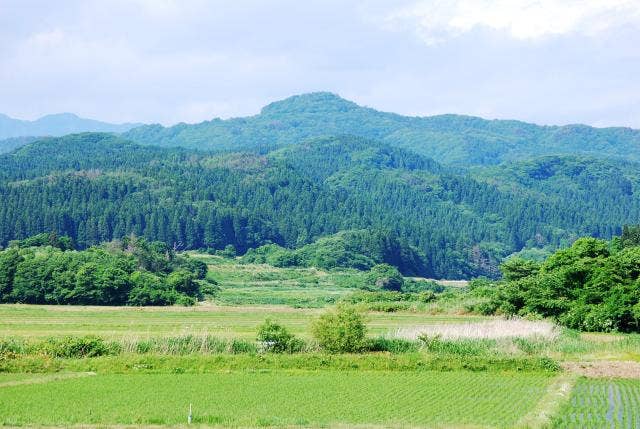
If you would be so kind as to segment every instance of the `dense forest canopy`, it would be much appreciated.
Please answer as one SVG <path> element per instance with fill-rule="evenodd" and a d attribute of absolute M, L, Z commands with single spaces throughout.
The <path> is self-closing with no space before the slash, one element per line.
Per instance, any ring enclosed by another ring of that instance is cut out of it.
<path fill-rule="evenodd" d="M 44 233 L 24 240 L 13 241 L 7 249 L 0 252 L 0 302 L 11 302 L 35 304 L 118 305 L 149 305 L 192 304 L 213 286 L 206 280 L 207 266 L 201 261 L 178 255 L 165 243 L 151 242 L 132 236 L 81 251 L 70 249 L 71 238 Z"/>
<path fill-rule="evenodd" d="M 135 234 L 150 241 L 160 241 L 175 249 L 222 249 L 232 245 L 239 254 L 270 243 L 289 249 L 300 248 L 342 231 L 365 230 L 383 234 L 388 243 L 399 240 L 398 252 L 413 249 L 410 254 L 380 257 L 365 254 L 371 261 L 395 263 L 405 272 L 453 278 L 467 278 L 479 275 L 499 277 L 498 267 L 503 258 L 515 252 L 538 250 L 546 252 L 586 235 L 607 238 L 621 233 L 621 225 L 637 223 L 640 216 L 638 165 L 630 161 L 600 160 L 578 156 L 549 156 L 491 167 L 477 167 L 469 171 L 444 165 L 416 153 L 373 140 L 351 136 L 313 138 L 280 147 L 261 147 L 257 150 L 215 152 L 139 145 L 110 134 L 86 133 L 37 141 L 0 157 L 0 246 L 7 246 L 10 241 L 50 231 L 71 237 L 79 249 Z M 316 257 L 301 250 L 295 252 L 310 260 Z"/>
<path fill-rule="evenodd" d="M 639 238 L 640 227 L 627 227 L 621 236 L 608 241 L 592 238 L 580 238 L 571 247 L 557 251 L 541 263 L 515 258 L 507 260 L 502 266 L 504 280 L 493 287 L 487 287 L 480 282 L 474 293 L 490 297 L 490 301 L 477 309 L 489 313 L 514 314 L 527 316 L 534 315 L 554 318 L 565 326 L 585 331 L 615 331 L 640 332 L 640 242 Z"/>
<path fill-rule="evenodd" d="M 340 232 L 334 235 L 321 238 L 314 242 L 292 250 L 273 244 L 265 245 L 255 249 L 251 249 L 243 256 L 242 260 L 250 263 L 264 263 L 279 267 L 315 267 L 329 270 L 337 267 L 364 270 L 368 270 L 377 264 L 386 263 L 398 268 L 402 274 L 409 276 L 433 277 L 426 255 L 389 231 L 354 230 Z"/>
<path fill-rule="evenodd" d="M 180 124 L 167 128 L 157 125 L 140 126 L 124 134 L 125 138 L 142 144 L 194 148 L 202 150 L 254 150 L 261 147 L 272 147 L 300 143 L 307 139 L 321 136 L 354 135 L 410 150 L 440 162 L 466 167 L 472 165 L 494 165 L 504 161 L 518 161 L 524 158 L 561 154 L 603 156 L 640 161 L 640 131 L 626 128 L 608 128 L 600 129 L 582 125 L 542 126 L 511 120 L 485 120 L 481 118 L 457 115 L 444 115 L 428 117 L 408 117 L 359 106 L 334 94 L 321 92 L 291 97 L 271 104 L 263 108 L 260 114 L 249 117 L 225 120 L 217 119 L 193 125 Z"/>

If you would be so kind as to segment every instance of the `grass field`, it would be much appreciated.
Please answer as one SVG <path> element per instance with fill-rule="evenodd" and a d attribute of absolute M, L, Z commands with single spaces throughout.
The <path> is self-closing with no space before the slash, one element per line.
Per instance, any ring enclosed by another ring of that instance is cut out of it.
<path fill-rule="evenodd" d="M 445 373 L 440 372 L 328 371 L 315 372 L 297 371 L 274 371 L 270 372 L 224 372 L 200 375 L 106 375 L 62 380 L 39 384 L 27 384 L 0 388 L 0 424 L 8 425 L 137 424 L 186 424 L 189 403 L 193 404 L 194 423 L 234 426 L 310 425 L 319 426 L 339 424 L 416 426 L 433 425 L 465 425 L 499 427 L 512 427 L 536 406 L 553 378 L 535 374 L 500 374 L 457 372 Z"/>
<path fill-rule="evenodd" d="M 570 399 L 561 410 L 554 422 L 554 428 L 640 428 L 640 380 L 622 379 L 593 379 L 581 378 L 573 389 Z"/>
<path fill-rule="evenodd" d="M 558 328 L 547 322 L 510 320 L 466 314 L 465 305 L 453 291 L 448 298 L 384 312 L 367 311 L 365 315 L 370 341 L 409 341 L 410 351 L 370 348 L 362 354 L 326 354 L 311 336 L 310 323 L 335 303 L 358 291 L 361 273 L 347 270 L 331 272 L 305 268 L 277 268 L 199 254 L 209 265 L 209 277 L 217 282 L 220 290 L 206 302 L 193 307 L 107 307 L 0 305 L 0 425 L 67 427 L 73 425 L 114 426 L 185 425 L 189 404 L 193 404 L 193 422 L 201 426 L 236 427 L 453 427 L 457 428 L 580 427 L 640 427 L 640 380 L 578 378 L 577 374 L 592 375 L 631 374 L 640 367 L 640 335 L 618 334 L 583 334 Z M 278 321 L 307 344 L 304 352 L 291 354 L 265 353 L 256 341 L 257 328 L 268 318 Z M 87 335 L 99 336 L 119 351 L 96 357 L 50 354 L 46 345 Z M 231 345 L 246 345 L 237 352 Z"/>
<path fill-rule="evenodd" d="M 16 336 L 27 337 L 39 337 L 92 334 L 110 338 L 121 338 L 125 336 L 144 337 L 168 335 L 202 334 L 206 333 L 222 337 L 255 338 L 257 327 L 267 318 L 271 318 L 283 324 L 295 334 L 305 337 L 309 336 L 309 327 L 311 320 L 323 311 L 318 309 L 299 309 L 281 306 L 220 306 L 174 307 L 166 308 L 47 306 L 9 305 L 0 305 L 0 337 Z M 481 316 L 431 315 L 421 313 L 400 312 L 396 313 L 371 313 L 367 315 L 369 328 L 372 334 L 381 334 L 392 333 L 401 328 L 428 324 L 461 323 L 488 319 Z"/>
<path fill-rule="evenodd" d="M 206 262 L 209 267 L 208 278 L 216 281 L 222 290 L 213 298 L 216 303 L 226 305 L 283 305 L 307 308 L 319 308 L 336 302 L 353 292 L 363 276 L 362 272 L 355 270 L 341 270 L 329 272 L 313 268 L 278 268 L 263 264 L 242 264 L 232 259 L 200 254 L 192 254 L 192 256 Z"/>

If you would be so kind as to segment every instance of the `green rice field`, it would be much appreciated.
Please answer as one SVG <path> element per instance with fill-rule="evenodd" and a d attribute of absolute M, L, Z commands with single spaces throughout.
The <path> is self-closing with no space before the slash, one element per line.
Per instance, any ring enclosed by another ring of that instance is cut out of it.
<path fill-rule="evenodd" d="M 554 428 L 627 428 L 631 429 L 640 427 L 640 379 L 607 379 L 603 378 L 595 379 L 581 378 L 574 388 L 569 400 L 562 409 L 554 423 Z"/>
<path fill-rule="evenodd" d="M 370 351 L 358 354 L 327 354 L 315 346 L 310 324 L 331 306 L 357 291 L 358 272 L 342 271 L 330 272 L 304 268 L 277 268 L 200 255 L 210 266 L 209 277 L 217 283 L 217 293 L 194 307 L 128 307 L 0 305 L 0 372 L 0 398 L 0 426 L 58 427 L 81 426 L 102 427 L 185 426 L 191 403 L 195 427 L 332 427 L 459 428 L 640 428 L 640 380 L 577 378 L 577 374 L 560 370 L 560 363 L 580 361 L 640 361 L 640 336 L 627 334 L 584 334 L 566 330 L 547 338 L 471 338 L 456 340 L 435 339 L 402 352 Z M 509 323 L 485 316 L 466 314 L 460 303 L 437 302 L 386 312 L 364 310 L 368 338 L 393 337 L 398 331 L 431 325 L 467 330 L 470 323 L 493 320 L 509 331 Z M 290 354 L 267 353 L 259 349 L 256 337 L 259 326 L 269 317 L 309 344 L 305 352 Z M 72 348 L 74 337 L 96 336 L 119 347 L 115 353 L 91 357 L 52 355 L 45 346 L 54 338 Z M 245 345 L 237 353 L 231 344 Z"/>
<path fill-rule="evenodd" d="M 533 374 L 503 374 L 456 372 L 350 371 L 289 371 L 249 372 L 244 371 L 201 374 L 101 375 L 65 379 L 44 383 L 0 387 L 0 425 L 50 425 L 63 426 L 81 424 L 171 424 L 186 424 L 189 404 L 193 406 L 193 422 L 211 425 L 234 426 L 285 426 L 290 425 L 323 426 L 343 425 L 428 426 L 512 427 L 533 410 L 553 379 L 548 376 Z"/>

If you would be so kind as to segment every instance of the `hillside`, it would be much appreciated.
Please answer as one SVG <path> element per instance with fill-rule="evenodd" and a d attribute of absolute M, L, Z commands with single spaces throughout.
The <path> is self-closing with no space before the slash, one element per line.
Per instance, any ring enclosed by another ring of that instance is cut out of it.
<path fill-rule="evenodd" d="M 558 181 L 534 177 L 535 184 L 519 181 L 519 171 L 530 167 L 514 164 L 512 169 L 478 170 L 470 174 L 445 167 L 421 155 L 358 137 L 319 138 L 264 153 L 238 152 L 217 153 L 138 145 L 109 134 L 90 133 L 40 140 L 0 157 L 0 245 L 49 230 L 71 236 L 80 248 L 132 234 L 165 242 L 178 249 L 222 249 L 231 244 L 240 254 L 269 242 L 293 249 L 344 230 L 369 229 L 399 237 L 427 256 L 422 268 L 405 267 L 405 272 L 419 272 L 437 277 L 462 278 L 478 275 L 498 276 L 497 265 L 504 257 L 525 247 L 558 246 L 582 234 L 606 237 L 619 232 L 623 224 L 636 222 L 640 215 L 639 183 L 632 164 L 607 161 L 619 167 L 620 173 L 598 176 L 601 193 L 590 193 L 585 177 L 602 174 L 602 167 L 585 160 L 582 174 L 568 174 Z"/>
<path fill-rule="evenodd" d="M 640 161 L 640 131 L 626 128 L 595 128 L 582 125 L 544 126 L 509 120 L 487 120 L 475 117 L 455 115 L 444 115 L 429 117 L 408 117 L 363 107 L 332 94 L 323 92 L 295 96 L 268 105 L 256 116 L 226 120 L 216 119 L 192 125 L 180 124 L 167 128 L 157 125 L 140 126 L 126 133 L 123 137 L 142 144 L 193 148 L 203 150 L 240 150 L 276 147 L 300 142 L 310 138 L 347 134 L 377 140 L 395 147 L 401 147 L 434 159 L 438 162 L 460 166 L 497 164 L 503 161 L 513 161 L 534 156 L 573 154 L 612 157 Z"/>
<path fill-rule="evenodd" d="M 9 152 L 15 149 L 41 139 L 43 137 L 24 136 L 19 137 L 13 137 L 5 139 L 0 140 L 0 154 Z"/>
<path fill-rule="evenodd" d="M 14 137 L 37 136 L 60 136 L 73 133 L 86 132 L 108 132 L 121 133 L 140 125 L 127 123 L 123 124 L 113 124 L 79 117 L 70 113 L 59 113 L 45 116 L 33 121 L 15 119 L 0 113 L 0 140 Z M 4 152 L 2 142 L 0 142 L 0 152 Z"/>

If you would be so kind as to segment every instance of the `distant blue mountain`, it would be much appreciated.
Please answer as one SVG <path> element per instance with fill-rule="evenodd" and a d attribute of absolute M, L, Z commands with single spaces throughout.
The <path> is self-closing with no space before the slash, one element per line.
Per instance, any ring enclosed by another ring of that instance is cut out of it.
<path fill-rule="evenodd" d="M 113 124 L 79 117 L 71 113 L 56 114 L 48 115 L 33 121 L 15 119 L 0 113 L 0 140 L 17 137 L 34 136 L 61 136 L 74 133 L 87 132 L 106 132 L 123 133 L 141 124 L 128 123 L 122 124 Z"/>

